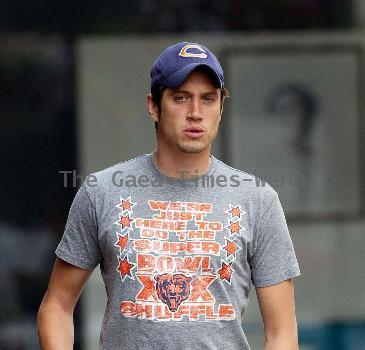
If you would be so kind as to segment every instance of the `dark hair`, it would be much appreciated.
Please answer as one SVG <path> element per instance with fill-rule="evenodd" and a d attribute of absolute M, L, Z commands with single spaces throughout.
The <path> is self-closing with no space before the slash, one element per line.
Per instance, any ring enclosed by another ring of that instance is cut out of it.
<path fill-rule="evenodd" d="M 161 106 L 162 96 L 164 91 L 167 87 L 163 85 L 156 85 L 158 86 L 152 88 L 151 90 L 152 100 L 153 102 L 157 107 L 159 115 L 161 111 Z M 216 81 L 216 79 L 212 71 L 208 68 L 204 66 L 199 66 L 193 71 L 201 71 L 209 75 L 212 80 L 212 81 Z M 224 101 L 224 99 L 230 97 L 230 94 L 227 88 L 223 87 L 220 91 L 221 91 L 221 109 L 222 109 Z M 155 129 L 157 132 L 158 125 L 157 121 L 156 123 L 155 121 Z"/>

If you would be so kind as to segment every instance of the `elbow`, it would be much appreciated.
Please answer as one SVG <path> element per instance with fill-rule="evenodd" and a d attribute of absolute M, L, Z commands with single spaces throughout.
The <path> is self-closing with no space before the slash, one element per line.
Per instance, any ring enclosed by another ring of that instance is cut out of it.
<path fill-rule="evenodd" d="M 47 303 L 45 299 L 43 299 L 39 307 L 37 314 L 37 327 L 39 332 L 42 329 L 43 325 L 47 324 L 47 317 L 52 314 L 52 311 Z"/>
<path fill-rule="evenodd" d="M 271 333 L 265 333 L 265 350 L 299 350 L 298 341 L 298 337 L 297 328 L 289 330 L 284 330 Z"/>
<path fill-rule="evenodd" d="M 51 318 L 62 316 L 67 316 L 72 317 L 73 315 L 74 307 L 68 306 L 70 307 L 65 307 L 65 303 L 61 302 L 61 300 L 48 298 L 47 291 L 39 307 L 37 314 L 37 323 L 38 329 L 47 322 Z"/>
<path fill-rule="evenodd" d="M 43 299 L 39 307 L 37 314 L 37 323 L 39 329 L 42 320 L 45 309 L 45 306 L 44 299 Z"/>

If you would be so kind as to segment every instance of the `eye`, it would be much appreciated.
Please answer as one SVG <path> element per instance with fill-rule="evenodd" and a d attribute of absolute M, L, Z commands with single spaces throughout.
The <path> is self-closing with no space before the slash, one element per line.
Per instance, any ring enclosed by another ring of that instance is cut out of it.
<path fill-rule="evenodd" d="M 174 98 L 175 101 L 178 102 L 182 102 L 186 101 L 187 97 L 184 95 L 175 95 Z"/>
<path fill-rule="evenodd" d="M 215 97 L 210 95 L 205 96 L 203 98 L 204 102 L 211 103 L 215 101 Z"/>

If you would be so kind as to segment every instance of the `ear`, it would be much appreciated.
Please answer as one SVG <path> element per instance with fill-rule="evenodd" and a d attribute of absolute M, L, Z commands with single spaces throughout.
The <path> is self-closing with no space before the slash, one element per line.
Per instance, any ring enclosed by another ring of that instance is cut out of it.
<path fill-rule="evenodd" d="M 224 105 L 225 97 L 221 97 L 223 98 L 221 105 L 220 111 L 220 115 L 219 122 L 221 119 L 224 107 Z"/>
<path fill-rule="evenodd" d="M 157 107 L 154 103 L 152 99 L 152 94 L 150 93 L 148 93 L 146 99 L 147 107 L 150 117 L 156 122 L 158 122 L 159 118 L 158 108 Z"/>
<path fill-rule="evenodd" d="M 223 108 L 221 108 L 219 115 L 218 123 L 222 122 L 221 121 L 222 116 Z"/>

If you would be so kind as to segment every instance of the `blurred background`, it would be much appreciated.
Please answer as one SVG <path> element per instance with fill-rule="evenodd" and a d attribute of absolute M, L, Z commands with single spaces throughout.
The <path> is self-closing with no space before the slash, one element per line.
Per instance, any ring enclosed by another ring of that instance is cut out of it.
<path fill-rule="evenodd" d="M 220 134 L 213 147 L 213 154 L 225 162 L 268 181 L 279 193 L 303 275 L 295 281 L 300 348 L 307 350 L 326 350 L 365 349 L 365 151 L 364 91 L 365 81 L 365 2 L 361 0 L 219 0 L 151 1 L 144 0 L 77 2 L 43 1 L 0 1 L 0 165 L 0 265 L 2 280 L 0 287 L 0 350 L 30 350 L 39 348 L 36 327 L 36 313 L 46 288 L 55 257 L 54 250 L 62 235 L 69 208 L 78 187 L 91 172 L 155 149 L 154 125 L 145 110 L 145 98 L 149 85 L 149 71 L 153 61 L 164 48 L 180 40 L 204 43 L 221 59 L 231 97 L 226 103 Z M 97 349 L 100 325 L 105 304 L 105 291 L 96 269 L 77 308 L 75 349 Z M 253 288 L 244 326 L 252 349 L 263 349 L 263 327 Z"/>

